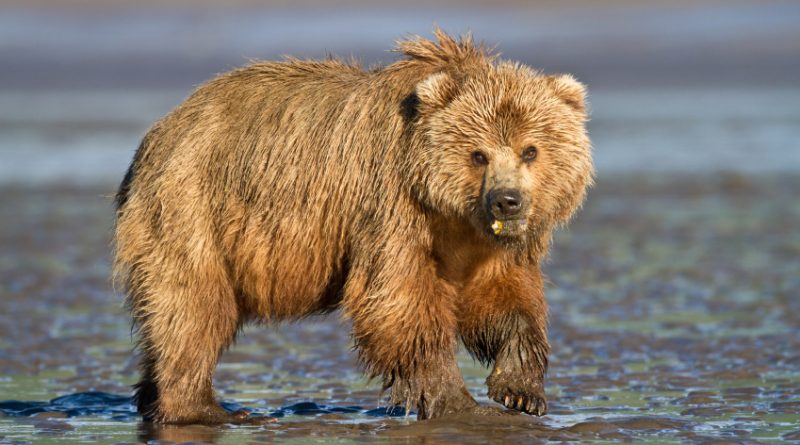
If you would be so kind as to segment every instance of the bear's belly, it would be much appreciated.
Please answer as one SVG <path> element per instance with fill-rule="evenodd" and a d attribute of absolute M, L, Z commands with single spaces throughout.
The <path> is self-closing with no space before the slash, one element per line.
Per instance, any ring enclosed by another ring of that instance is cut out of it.
<path fill-rule="evenodd" d="M 343 256 L 343 250 L 333 238 L 311 231 L 301 234 L 288 231 L 272 231 L 272 236 L 266 231 L 242 243 L 243 249 L 237 256 L 238 282 L 239 298 L 241 306 L 249 317 L 265 320 L 290 320 L 318 313 L 330 312 L 336 308 L 342 296 L 342 290 L 347 270 L 346 262 Z"/>

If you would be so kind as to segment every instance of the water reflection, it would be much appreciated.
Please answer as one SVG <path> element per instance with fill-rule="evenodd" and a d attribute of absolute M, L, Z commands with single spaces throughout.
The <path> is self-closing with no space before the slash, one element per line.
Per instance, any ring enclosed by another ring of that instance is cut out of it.
<path fill-rule="evenodd" d="M 215 427 L 199 425 L 160 425 L 149 422 L 140 422 L 137 427 L 137 438 L 139 442 L 148 443 L 151 441 L 161 441 L 177 443 L 191 442 L 204 443 L 216 443 L 220 437 L 222 431 L 222 427 Z"/>

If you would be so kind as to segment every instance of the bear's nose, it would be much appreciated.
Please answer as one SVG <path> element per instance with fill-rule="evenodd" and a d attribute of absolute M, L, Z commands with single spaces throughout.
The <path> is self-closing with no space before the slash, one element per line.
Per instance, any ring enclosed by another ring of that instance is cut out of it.
<path fill-rule="evenodd" d="M 518 215 L 522 209 L 522 197 L 519 191 L 515 189 L 498 189 L 490 192 L 488 196 L 490 211 L 495 218 L 502 219 L 513 217 Z"/>

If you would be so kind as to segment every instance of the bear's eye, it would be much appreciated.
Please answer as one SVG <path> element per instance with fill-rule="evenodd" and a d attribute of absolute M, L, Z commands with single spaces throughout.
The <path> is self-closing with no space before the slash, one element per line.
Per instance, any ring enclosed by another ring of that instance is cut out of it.
<path fill-rule="evenodd" d="M 535 146 L 530 146 L 526 148 L 525 148 L 522 153 L 522 160 L 525 162 L 532 162 L 537 156 L 538 151 Z"/>
<path fill-rule="evenodd" d="M 484 154 L 478 151 L 472 153 L 471 158 L 473 163 L 477 166 L 484 166 L 488 164 L 488 160 Z"/>

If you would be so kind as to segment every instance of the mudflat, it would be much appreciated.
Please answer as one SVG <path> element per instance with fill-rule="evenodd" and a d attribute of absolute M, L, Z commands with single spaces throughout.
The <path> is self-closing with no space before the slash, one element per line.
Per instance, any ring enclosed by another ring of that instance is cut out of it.
<path fill-rule="evenodd" d="M 257 428 L 155 427 L 140 423 L 129 403 L 129 386 L 137 377 L 131 353 L 130 326 L 119 295 L 109 286 L 109 246 L 113 213 L 110 195 L 114 187 L 5 187 L 0 190 L 0 280 L 3 297 L 0 302 L 0 441 L 52 440 L 122 442 L 150 439 L 232 442 L 246 438 L 257 443 L 313 437 L 342 443 L 426 438 L 433 443 L 483 443 L 488 439 L 520 443 L 555 440 L 704 443 L 713 439 L 739 443 L 781 442 L 800 435 L 800 301 L 795 297 L 800 291 L 800 203 L 796 198 L 800 177 L 789 175 L 706 174 L 702 175 L 650 174 L 601 179 L 571 229 L 557 234 L 552 259 L 545 269 L 553 285 L 548 295 L 551 308 L 552 366 L 546 383 L 552 410 L 545 418 L 517 416 L 452 418 L 422 423 L 385 410 L 377 388 L 362 380 L 350 348 L 349 327 L 335 315 L 301 324 L 247 329 L 235 347 L 224 356 L 218 371 L 220 393 L 231 409 L 242 407 L 280 418 L 277 423 Z M 485 405 L 485 371 L 462 352 L 459 360 L 471 392 Z"/>

